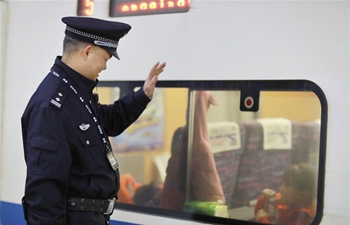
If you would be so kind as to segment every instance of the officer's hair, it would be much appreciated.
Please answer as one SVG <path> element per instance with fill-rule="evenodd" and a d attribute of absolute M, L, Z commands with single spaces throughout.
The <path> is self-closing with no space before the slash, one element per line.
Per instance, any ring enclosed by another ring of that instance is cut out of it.
<path fill-rule="evenodd" d="M 86 47 L 86 46 L 90 44 L 86 42 L 79 41 L 76 39 L 72 38 L 66 35 L 63 41 L 63 54 L 69 55 L 76 52 L 81 49 Z"/>

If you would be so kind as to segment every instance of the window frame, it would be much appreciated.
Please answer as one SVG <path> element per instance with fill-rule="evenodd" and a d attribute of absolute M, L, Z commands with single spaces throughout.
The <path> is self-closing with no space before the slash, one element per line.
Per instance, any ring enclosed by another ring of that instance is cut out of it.
<path fill-rule="evenodd" d="M 190 93 L 191 91 L 204 90 L 231 90 L 240 91 L 245 95 L 249 95 L 251 94 L 259 96 L 259 91 L 310 91 L 314 92 L 320 101 L 321 109 L 321 119 L 319 149 L 319 158 L 317 184 L 317 208 L 316 215 L 311 225 L 315 225 L 320 223 L 322 218 L 324 205 L 324 195 L 326 156 L 327 128 L 328 107 L 325 94 L 317 84 L 308 80 L 170 80 L 168 81 L 158 81 L 156 87 L 159 88 L 188 88 Z M 131 205 L 117 202 L 115 206 L 116 209 L 159 216 L 199 222 L 221 224 L 261 224 L 256 222 L 239 220 L 230 218 L 223 218 L 194 213 L 141 206 L 137 205 Z M 98 87 L 120 87 L 120 97 L 138 87 L 142 87 L 145 81 L 128 81 L 124 80 L 118 81 L 99 81 Z"/>

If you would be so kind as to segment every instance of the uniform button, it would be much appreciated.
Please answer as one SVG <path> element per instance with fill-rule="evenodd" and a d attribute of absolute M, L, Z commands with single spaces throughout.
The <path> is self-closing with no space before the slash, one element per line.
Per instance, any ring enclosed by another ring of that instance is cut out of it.
<path fill-rule="evenodd" d="M 88 140 L 86 140 L 86 144 L 89 145 L 90 143 L 90 141 Z"/>
<path fill-rule="evenodd" d="M 75 202 L 71 202 L 71 206 L 75 206 Z"/>
<path fill-rule="evenodd" d="M 86 200 L 83 198 L 82 197 L 81 202 L 84 202 Z"/>

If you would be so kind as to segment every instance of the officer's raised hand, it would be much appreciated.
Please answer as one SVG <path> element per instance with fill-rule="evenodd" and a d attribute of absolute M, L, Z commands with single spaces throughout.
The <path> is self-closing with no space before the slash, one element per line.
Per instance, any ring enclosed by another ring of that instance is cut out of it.
<path fill-rule="evenodd" d="M 158 80 L 158 76 L 162 73 L 166 65 L 166 64 L 164 61 L 161 65 L 158 61 L 152 68 L 144 84 L 143 89 L 147 97 L 152 98 L 154 92 L 155 86 Z"/>

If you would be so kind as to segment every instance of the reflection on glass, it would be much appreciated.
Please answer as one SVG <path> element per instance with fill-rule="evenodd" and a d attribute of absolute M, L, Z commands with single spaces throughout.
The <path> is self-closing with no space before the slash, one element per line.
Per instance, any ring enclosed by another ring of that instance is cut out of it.
<path fill-rule="evenodd" d="M 318 98 L 313 92 L 299 91 L 260 91 L 259 112 L 240 112 L 240 90 L 194 91 L 185 88 L 157 88 L 154 98 L 139 119 L 121 135 L 110 140 L 120 164 L 121 182 L 118 202 L 122 203 L 201 214 L 247 221 L 256 221 L 269 224 L 286 224 L 296 219 L 300 225 L 311 224 L 316 212 L 317 177 L 319 153 L 321 106 Z M 114 99 L 118 92 L 116 88 L 99 87 L 101 103 L 107 103 Z"/>

